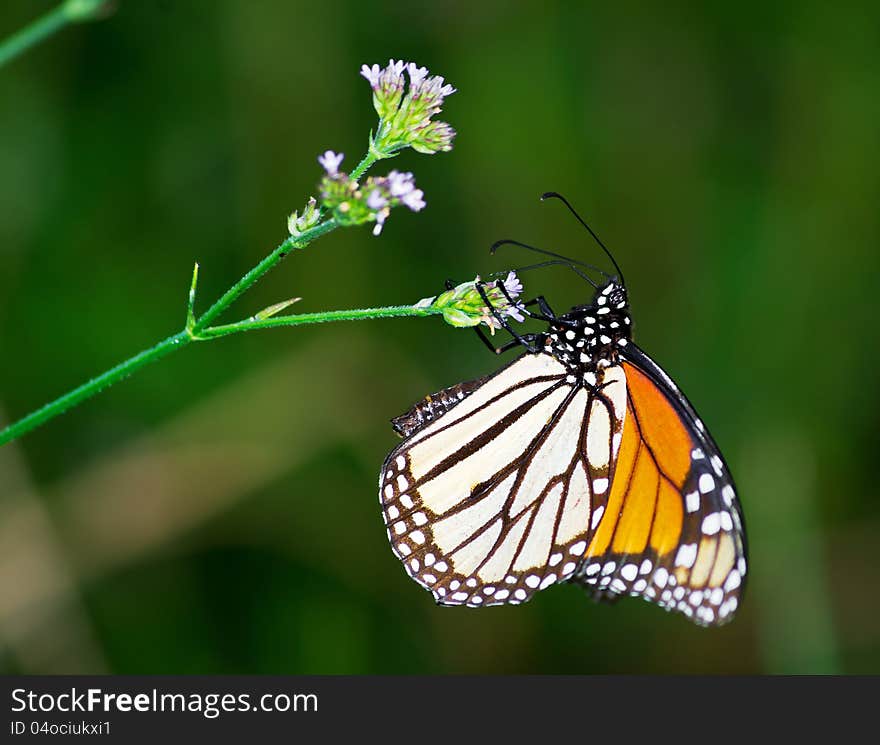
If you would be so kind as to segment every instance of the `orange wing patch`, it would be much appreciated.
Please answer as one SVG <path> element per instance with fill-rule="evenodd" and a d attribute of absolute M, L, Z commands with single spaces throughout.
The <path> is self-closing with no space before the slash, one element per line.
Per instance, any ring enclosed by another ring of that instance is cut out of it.
<path fill-rule="evenodd" d="M 647 375 L 630 362 L 623 362 L 628 392 L 626 416 L 606 512 L 585 552 L 583 567 L 576 579 L 600 595 L 640 595 L 670 610 L 680 611 L 702 625 L 714 625 L 729 620 L 738 605 L 745 565 L 741 520 L 734 502 L 733 487 L 719 454 L 696 422 L 687 422 L 666 393 Z"/>

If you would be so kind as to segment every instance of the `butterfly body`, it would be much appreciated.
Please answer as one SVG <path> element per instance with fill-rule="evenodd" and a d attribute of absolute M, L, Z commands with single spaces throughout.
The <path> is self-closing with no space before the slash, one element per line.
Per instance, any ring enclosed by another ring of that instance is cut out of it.
<path fill-rule="evenodd" d="M 574 581 L 598 597 L 638 596 L 685 615 L 703 626 L 728 621 L 738 605 L 746 570 L 743 520 L 730 475 L 714 442 L 688 402 L 668 376 L 632 342 L 632 325 L 624 286 L 613 277 L 598 287 L 591 302 L 549 319 L 547 330 L 535 336 L 533 348 L 491 376 L 452 386 L 428 397 L 392 422 L 404 439 L 387 457 L 380 476 L 380 499 L 391 546 L 413 579 L 430 591 L 439 604 L 476 606 L 521 603 L 552 584 Z"/>

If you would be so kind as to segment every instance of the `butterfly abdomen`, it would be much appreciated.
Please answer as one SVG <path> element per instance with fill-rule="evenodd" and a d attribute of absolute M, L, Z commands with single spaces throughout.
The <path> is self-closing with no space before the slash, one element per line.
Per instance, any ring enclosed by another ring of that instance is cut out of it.
<path fill-rule="evenodd" d="M 427 396 L 418 402 L 409 410 L 391 420 L 392 426 L 401 437 L 407 437 L 444 414 L 455 406 L 485 382 L 485 378 L 480 378 L 475 380 L 459 383 Z"/>

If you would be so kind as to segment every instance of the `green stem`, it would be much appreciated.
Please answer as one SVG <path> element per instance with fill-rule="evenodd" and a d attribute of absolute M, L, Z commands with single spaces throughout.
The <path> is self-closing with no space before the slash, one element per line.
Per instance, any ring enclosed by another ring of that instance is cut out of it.
<path fill-rule="evenodd" d="M 397 306 L 356 310 L 334 311 L 266 318 L 252 318 L 242 322 L 212 327 L 211 323 L 232 305 L 240 296 L 286 256 L 292 250 L 303 249 L 313 241 L 340 226 L 334 218 L 330 218 L 295 236 L 286 239 L 228 290 L 200 317 L 196 317 L 194 311 L 199 264 L 195 265 L 188 299 L 185 329 L 135 356 L 42 407 L 0 431 L 0 445 L 10 442 L 85 400 L 150 363 L 192 342 L 212 339 L 244 331 L 283 326 L 291 326 L 334 321 L 397 317 L 419 317 L 438 314 L 439 310 L 413 306 Z M 51 14 L 56 24 L 82 19 L 72 15 L 74 11 L 82 13 L 101 4 L 91 0 L 70 0 Z M 356 180 L 380 157 L 369 151 L 351 174 Z M 59 21 L 59 13 L 64 16 L 63 22 Z M 31 27 L 24 32 L 34 33 Z"/>
<path fill-rule="evenodd" d="M 23 435 L 147 365 L 195 341 L 205 341 L 245 331 L 278 327 L 323 323 L 327 322 L 408 317 L 423 317 L 442 314 L 442 309 L 409 305 L 320 312 L 255 320 L 250 319 L 236 323 L 206 328 L 200 331 L 188 329 L 167 338 L 153 347 L 149 348 L 53 401 L 0 431 L 0 446 Z"/>
<path fill-rule="evenodd" d="M 0 43 L 0 67 L 71 23 L 88 20 L 97 17 L 104 7 L 104 0 L 67 0 L 58 6 Z"/>
<path fill-rule="evenodd" d="M 246 331 L 279 327 L 342 321 L 366 320 L 383 318 L 422 317 L 442 314 L 442 309 L 430 307 L 420 307 L 408 305 L 373 308 L 330 311 L 274 317 L 260 320 L 248 320 L 236 323 L 207 328 L 199 334 L 200 338 L 209 339 Z"/>
<path fill-rule="evenodd" d="M 353 170 L 350 174 L 350 177 L 354 180 L 358 180 L 379 158 L 373 153 L 371 148 L 357 166 Z"/>
<path fill-rule="evenodd" d="M 186 330 L 165 339 L 149 349 L 145 350 L 30 414 L 0 431 L 0 446 L 36 428 L 47 421 L 61 414 L 70 408 L 91 397 L 116 382 L 130 375 L 137 370 L 194 341 L 192 337 Z"/>
<path fill-rule="evenodd" d="M 285 257 L 289 251 L 304 248 L 315 239 L 335 229 L 338 225 L 335 219 L 331 218 L 303 232 L 298 236 L 288 238 L 245 275 L 205 312 L 192 327 L 195 332 L 199 332 L 207 328 L 210 323 L 220 315 L 239 297 L 266 273 Z"/>

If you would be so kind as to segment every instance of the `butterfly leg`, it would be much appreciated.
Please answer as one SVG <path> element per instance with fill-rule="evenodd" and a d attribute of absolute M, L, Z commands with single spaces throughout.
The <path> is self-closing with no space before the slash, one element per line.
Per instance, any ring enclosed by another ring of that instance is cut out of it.
<path fill-rule="evenodd" d="M 544 296 L 538 296 L 528 301 L 522 302 L 517 306 L 523 314 L 531 318 L 535 318 L 547 322 L 556 320 L 557 316 L 549 305 Z M 516 304 L 508 295 L 507 291 L 502 286 L 501 290 L 510 303 L 514 305 Z M 537 314 L 526 310 L 536 304 L 541 314 Z"/>
<path fill-rule="evenodd" d="M 474 327 L 474 331 L 486 347 L 492 352 L 497 355 L 503 354 L 503 353 L 519 346 L 525 346 L 531 351 L 537 351 L 532 348 L 538 340 L 539 334 L 526 334 L 513 339 L 498 347 L 495 346 L 491 340 L 485 333 L 481 327 Z"/>
<path fill-rule="evenodd" d="M 537 343 L 541 335 L 537 334 L 529 334 L 524 336 L 515 331 L 505 317 L 494 305 L 486 293 L 483 283 L 478 282 L 476 285 L 477 290 L 496 322 L 512 336 L 515 343 L 509 343 L 500 348 L 503 351 L 519 344 L 526 348 L 529 352 L 534 353 L 540 351 Z M 480 328 L 476 327 L 478 332 L 485 343 L 495 352 L 501 354 L 481 332 Z M 502 285 L 502 291 L 509 300 L 509 297 Z"/>

